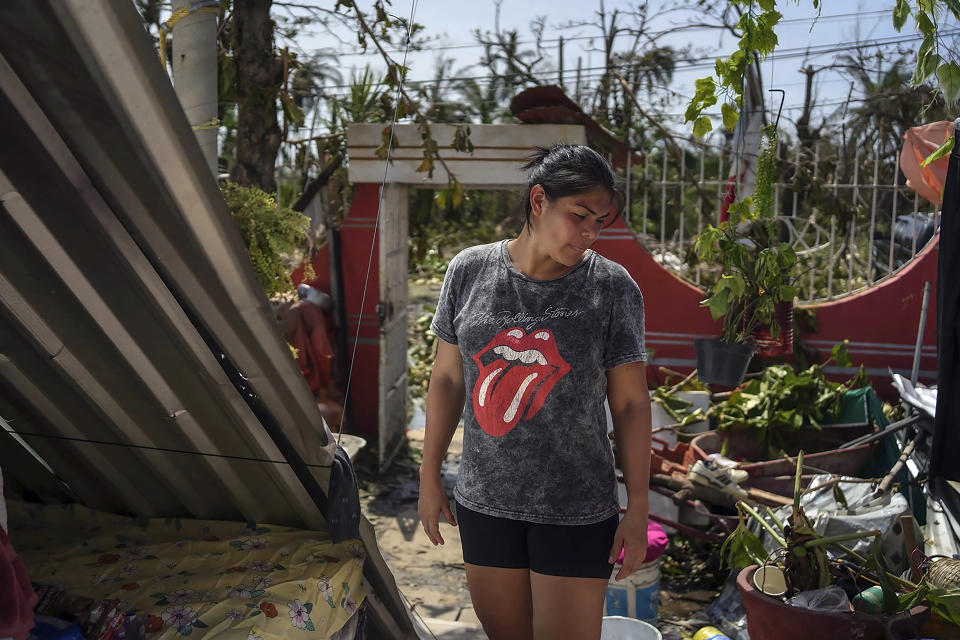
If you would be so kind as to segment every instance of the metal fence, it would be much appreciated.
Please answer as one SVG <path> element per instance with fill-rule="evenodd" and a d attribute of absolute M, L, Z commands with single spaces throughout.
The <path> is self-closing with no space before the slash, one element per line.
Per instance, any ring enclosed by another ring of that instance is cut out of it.
<path fill-rule="evenodd" d="M 899 165 L 899 152 L 883 153 L 878 145 L 866 151 L 859 146 L 844 153 L 843 148 L 821 141 L 805 152 L 794 142 L 782 140 L 778 148 L 778 180 L 774 185 L 774 207 L 785 240 L 794 245 L 800 261 L 799 300 L 806 301 L 832 299 L 869 287 L 905 266 L 939 229 L 939 210 L 905 184 Z M 697 263 L 692 246 L 706 223 L 719 224 L 721 204 L 732 166 L 739 169 L 739 159 L 729 146 L 684 139 L 676 150 L 669 142 L 646 150 L 644 166 L 631 168 L 627 189 L 628 204 L 625 216 L 640 239 L 662 264 L 690 282 L 702 284 L 717 276 L 713 267 Z"/>

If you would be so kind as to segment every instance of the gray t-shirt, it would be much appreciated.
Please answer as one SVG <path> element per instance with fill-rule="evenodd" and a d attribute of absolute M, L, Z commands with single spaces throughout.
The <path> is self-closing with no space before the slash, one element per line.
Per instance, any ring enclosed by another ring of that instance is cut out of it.
<path fill-rule="evenodd" d="M 462 250 L 449 264 L 431 330 L 443 340 L 459 346 L 463 360 L 466 393 L 463 455 L 454 497 L 466 507 L 488 515 L 548 524 L 592 524 L 618 513 L 615 473 L 604 405 L 607 389 L 606 370 L 631 362 L 646 361 L 643 300 L 639 288 L 623 267 L 591 251 L 575 269 L 558 279 L 540 282 L 523 275 L 512 263 L 505 241 Z"/>

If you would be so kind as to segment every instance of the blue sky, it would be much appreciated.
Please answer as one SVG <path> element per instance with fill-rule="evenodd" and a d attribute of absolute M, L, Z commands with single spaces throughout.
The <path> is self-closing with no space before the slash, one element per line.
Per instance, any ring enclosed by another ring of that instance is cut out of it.
<path fill-rule="evenodd" d="M 900 34 L 892 26 L 892 1 L 855 3 L 824 0 L 821 18 L 814 24 L 815 12 L 812 0 L 779 1 L 785 20 L 776 28 L 780 39 L 778 51 L 762 65 L 766 88 L 776 87 L 786 90 L 784 118 L 796 117 L 803 99 L 804 77 L 798 71 L 805 63 L 817 66 L 831 64 L 842 51 L 836 51 L 859 41 L 902 40 L 917 35 L 911 20 Z M 495 6 L 493 0 L 417 0 L 415 20 L 425 26 L 425 34 L 431 38 L 426 51 L 409 53 L 410 80 L 431 80 L 438 55 L 455 58 L 454 70 L 460 70 L 476 63 L 483 50 L 475 44 L 473 29 L 494 30 Z M 557 38 L 562 35 L 566 41 L 564 49 L 565 76 L 572 86 L 578 56 L 585 70 L 601 65 L 601 56 L 596 50 L 601 44 L 588 38 L 599 35 L 598 27 L 563 28 L 567 23 L 594 20 L 600 1 L 555 0 L 540 4 L 515 0 L 505 0 L 501 7 L 500 26 L 503 30 L 517 28 L 525 41 L 533 41 L 529 25 L 539 15 L 547 15 L 544 38 L 551 68 L 556 68 Z M 731 35 L 714 30 L 701 30 L 666 34 L 661 42 L 676 46 L 695 45 L 697 57 L 705 60 L 705 64 L 678 70 L 670 87 L 677 97 L 675 112 L 681 113 L 686 102 L 679 97 L 691 95 L 695 78 L 709 75 L 715 57 L 729 54 L 736 45 Z M 849 80 L 834 71 L 817 75 L 816 93 L 825 110 L 832 111 L 847 98 L 850 87 Z M 377 53 L 341 55 L 339 63 L 346 81 L 351 70 L 369 64 L 380 71 L 384 68 Z M 650 27 L 657 31 L 670 31 L 693 15 L 670 14 L 654 20 Z M 328 38 L 301 39 L 300 45 L 307 50 L 332 45 Z M 410 0 L 394 0 L 391 10 L 398 15 L 408 16 L 412 7 Z M 615 0 L 605 0 L 605 11 L 629 9 L 631 3 Z M 356 51 L 352 34 L 345 34 L 348 44 L 339 50 Z M 476 66 L 466 71 L 468 75 L 484 76 L 484 69 Z M 668 4 L 652 0 L 652 13 Z M 690 127 L 679 118 L 672 124 L 676 128 Z M 554 71 L 545 79 L 555 83 L 558 75 Z M 919 40 L 902 44 L 915 50 Z M 806 57 L 803 52 L 808 48 L 816 53 Z"/>

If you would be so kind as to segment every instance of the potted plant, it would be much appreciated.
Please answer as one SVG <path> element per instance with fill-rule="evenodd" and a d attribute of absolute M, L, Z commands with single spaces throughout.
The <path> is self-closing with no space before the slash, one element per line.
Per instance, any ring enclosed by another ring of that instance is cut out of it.
<path fill-rule="evenodd" d="M 886 630 L 906 631 L 907 635 L 896 635 L 892 637 L 918 637 L 919 628 L 929 615 L 930 591 L 917 592 L 917 585 L 888 572 L 879 550 L 879 529 L 826 537 L 817 532 L 801 506 L 801 472 L 804 456 L 802 450 L 798 456 L 794 480 L 794 499 L 789 515 L 782 522 L 772 510 L 766 509 L 766 517 L 743 501 L 739 502 L 740 523 L 723 544 L 721 552 L 725 562 L 738 571 L 737 584 L 747 616 L 748 632 L 754 640 L 796 640 L 814 637 L 859 638 L 878 640 L 888 637 Z M 841 554 L 854 563 L 857 577 L 869 576 L 870 580 L 880 584 L 883 595 L 882 614 L 871 614 L 848 607 L 844 610 L 809 608 L 783 601 L 791 596 L 823 589 L 837 583 L 837 575 L 843 572 L 844 561 L 836 560 Z M 752 579 L 759 566 L 779 569 L 785 585 L 774 597 L 761 581 Z M 847 542 L 873 537 L 871 556 L 866 557 L 845 546 Z M 751 520 L 764 529 L 774 542 L 775 548 L 771 553 L 748 525 Z M 952 620 L 956 609 L 941 601 L 947 618 Z"/>
<path fill-rule="evenodd" d="M 793 283 L 798 256 L 788 243 L 780 241 L 773 209 L 773 179 L 776 160 L 777 135 L 775 126 L 769 125 L 763 129 L 763 147 L 757 162 L 755 194 L 730 205 L 728 219 L 716 226 L 708 225 L 696 240 L 695 249 L 699 257 L 707 262 L 719 261 L 722 267 L 721 277 L 708 290 L 701 304 L 709 308 L 714 319 L 724 318 L 723 331 L 717 339 L 696 339 L 698 374 L 702 381 L 732 387 L 740 384 L 756 345 L 755 332 L 766 327 L 771 338 L 776 339 L 783 329 L 778 318 L 782 303 L 792 303 L 797 291 Z"/>

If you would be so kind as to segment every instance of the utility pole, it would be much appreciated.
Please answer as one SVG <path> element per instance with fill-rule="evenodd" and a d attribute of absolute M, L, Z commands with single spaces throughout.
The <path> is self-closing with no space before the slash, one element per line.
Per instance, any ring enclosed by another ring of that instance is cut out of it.
<path fill-rule="evenodd" d="M 578 55 L 577 63 L 577 67 L 575 85 L 575 91 L 576 101 L 578 105 L 580 105 L 581 99 L 581 84 L 582 62 L 582 57 Z"/>
<path fill-rule="evenodd" d="M 558 75 L 558 83 L 562 91 L 564 88 L 564 68 L 563 47 L 564 43 L 562 34 L 559 38 L 558 51 L 558 58 L 559 62 L 558 67 L 559 72 Z"/>
<path fill-rule="evenodd" d="M 217 119 L 218 111 L 217 19 L 219 11 L 219 0 L 173 0 L 172 7 L 173 58 L 172 62 L 175 92 L 193 129 L 213 177 L 218 175 Z"/>

